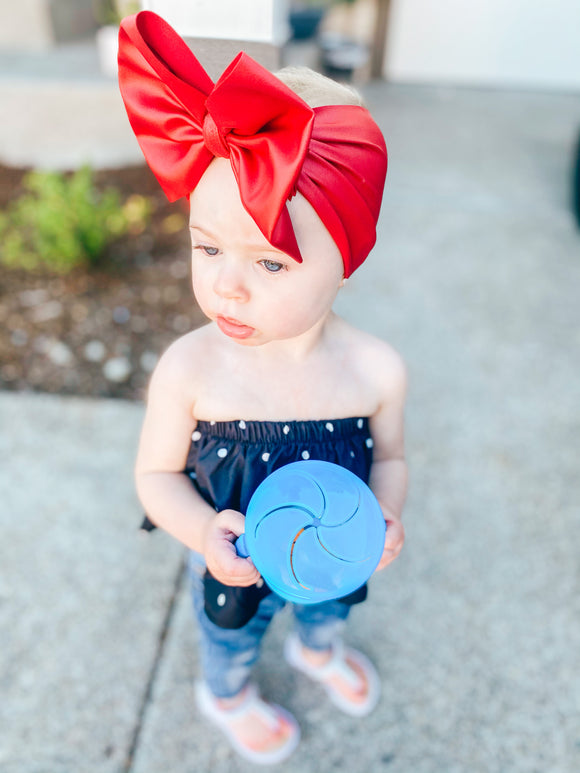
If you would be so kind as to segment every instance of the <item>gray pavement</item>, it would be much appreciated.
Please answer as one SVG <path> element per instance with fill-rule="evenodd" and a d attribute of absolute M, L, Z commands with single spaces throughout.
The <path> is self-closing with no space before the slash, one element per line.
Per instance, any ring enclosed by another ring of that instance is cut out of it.
<path fill-rule="evenodd" d="M 317 688 L 289 672 L 279 654 L 291 618 L 283 613 L 268 635 L 257 676 L 267 696 L 288 706 L 299 718 L 304 734 L 300 750 L 280 771 L 361 771 L 393 773 L 576 773 L 580 768 L 580 576 L 579 569 L 580 239 L 568 205 L 572 150 L 580 124 L 579 96 L 372 84 L 364 92 L 387 137 L 391 162 L 375 256 L 346 284 L 337 308 L 356 323 L 392 341 L 409 364 L 408 449 L 412 484 L 406 513 L 407 545 L 398 562 L 372 581 L 370 602 L 355 610 L 347 638 L 376 660 L 385 692 L 376 713 L 364 721 L 338 716 Z M 131 469 L 143 407 L 121 402 L 0 393 L 1 580 L 0 763 L 1 773 L 220 773 L 250 770 L 197 715 L 191 693 L 198 666 L 180 548 L 162 533 L 147 537 L 135 531 L 141 512 L 133 491 Z M 120 117 L 90 84 L 58 92 L 70 109 L 53 116 L 42 95 L 57 93 L 57 81 L 27 80 L 26 95 L 37 89 L 45 134 L 66 122 L 70 143 L 80 134 L 86 95 L 94 101 L 94 151 L 107 161 L 125 148 L 126 132 L 112 136 Z M 51 166 L 67 160 L 56 140 L 35 150 Z M 18 129 L 13 115 L 11 129 L 0 127 L 0 161 L 10 160 L 4 133 Z M 0 78 L 0 96 L 21 91 L 6 75 Z M 100 140 L 98 117 L 106 123 Z"/>

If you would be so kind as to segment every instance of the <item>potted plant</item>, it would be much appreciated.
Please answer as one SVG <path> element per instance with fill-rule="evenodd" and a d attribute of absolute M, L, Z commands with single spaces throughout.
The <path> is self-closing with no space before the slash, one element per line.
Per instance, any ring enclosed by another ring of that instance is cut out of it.
<path fill-rule="evenodd" d="M 140 7 L 138 0 L 94 0 L 94 13 L 99 27 L 96 34 L 97 49 L 101 71 L 108 76 L 117 78 L 117 71 L 118 36 L 120 21 L 126 16 L 139 11 Z"/>
<path fill-rule="evenodd" d="M 289 13 L 289 21 L 293 39 L 302 40 L 308 39 L 315 36 L 321 21 L 326 11 L 332 0 L 292 0 Z"/>
<path fill-rule="evenodd" d="M 308 39 L 316 36 L 321 22 L 329 8 L 334 5 L 353 5 L 357 0 L 291 0 L 290 4 L 289 19 L 293 39 Z"/>

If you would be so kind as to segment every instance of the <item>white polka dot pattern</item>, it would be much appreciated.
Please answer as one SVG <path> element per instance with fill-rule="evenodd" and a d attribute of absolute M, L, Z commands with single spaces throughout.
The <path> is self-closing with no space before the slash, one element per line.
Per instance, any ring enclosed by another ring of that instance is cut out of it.
<path fill-rule="evenodd" d="M 307 460 L 310 458 L 310 455 L 308 451 L 306 450 L 301 453 L 302 459 Z"/>
<path fill-rule="evenodd" d="M 202 433 L 197 430 L 195 430 L 192 435 L 192 439 L 195 443 L 196 442 L 200 439 L 202 435 L 200 434 Z"/>
<path fill-rule="evenodd" d="M 329 432 L 333 432 L 334 431 L 334 427 L 332 423 L 330 422 L 329 422 L 325 424 L 326 428 Z"/>
<path fill-rule="evenodd" d="M 229 451 L 225 448 L 220 448 L 217 452 L 218 457 L 223 458 L 224 458 L 227 456 L 228 452 Z"/>
<path fill-rule="evenodd" d="M 270 457 L 270 453 L 268 452 L 264 452 L 261 457 L 264 462 L 268 462 L 268 461 Z"/>

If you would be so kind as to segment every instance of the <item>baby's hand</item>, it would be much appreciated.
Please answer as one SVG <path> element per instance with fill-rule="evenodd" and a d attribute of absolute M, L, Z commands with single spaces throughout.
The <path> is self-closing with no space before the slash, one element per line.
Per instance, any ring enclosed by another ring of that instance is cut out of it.
<path fill-rule="evenodd" d="M 387 519 L 387 529 L 386 533 L 383 553 L 382 557 L 377 567 L 376 572 L 384 568 L 397 558 L 403 546 L 405 537 L 404 529 L 402 523 L 397 520 L 391 520 Z"/>
<path fill-rule="evenodd" d="M 237 555 L 234 543 L 237 538 L 244 530 L 245 519 L 241 513 L 233 510 L 224 510 L 219 513 L 211 520 L 206 532 L 204 553 L 207 567 L 213 576 L 221 583 L 232 586 L 245 587 L 256 583 L 260 577 L 259 573 L 250 558 L 242 558 Z"/>

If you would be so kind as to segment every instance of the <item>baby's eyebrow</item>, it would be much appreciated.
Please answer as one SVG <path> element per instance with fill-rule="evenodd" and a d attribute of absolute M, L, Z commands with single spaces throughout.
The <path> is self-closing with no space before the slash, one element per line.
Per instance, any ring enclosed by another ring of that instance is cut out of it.
<path fill-rule="evenodd" d="M 190 222 L 189 224 L 189 228 L 197 230 L 204 234 L 207 238 L 214 239 L 214 240 L 218 237 L 216 237 L 210 232 L 201 226 L 197 224 Z"/>
<path fill-rule="evenodd" d="M 267 242 L 267 241 L 263 244 L 258 244 L 250 243 L 246 244 L 247 248 L 257 253 L 261 252 L 278 257 L 286 257 L 286 253 Z M 196 223 L 190 222 L 188 228 L 200 231 L 207 239 L 218 242 L 218 237 L 204 228 Z"/>

